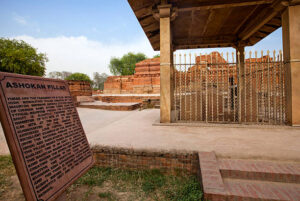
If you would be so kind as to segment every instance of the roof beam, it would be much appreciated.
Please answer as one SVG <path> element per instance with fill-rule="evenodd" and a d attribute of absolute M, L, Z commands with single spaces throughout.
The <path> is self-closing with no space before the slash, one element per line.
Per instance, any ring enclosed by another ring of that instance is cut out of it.
<path fill-rule="evenodd" d="M 206 48 L 210 48 L 227 47 L 233 47 L 234 45 L 234 43 L 218 43 L 214 44 L 199 44 L 183 45 L 174 45 L 174 49 L 178 50 L 183 49 L 189 49 Z"/>
<path fill-rule="evenodd" d="M 238 36 L 241 40 L 245 40 L 249 38 L 262 27 L 266 24 L 277 15 L 281 11 L 285 8 L 285 5 L 279 0 L 277 0 L 272 6 L 267 8 L 254 18 L 241 32 Z"/>
<path fill-rule="evenodd" d="M 232 46 L 237 41 L 237 37 L 235 36 L 230 36 L 218 36 L 206 37 L 190 39 L 188 38 L 176 39 L 173 43 L 177 50 L 178 49 L 188 49 L 192 48 L 209 47 L 225 47 Z"/>
<path fill-rule="evenodd" d="M 178 12 L 183 12 L 195 10 L 208 10 L 213 9 L 228 8 L 246 6 L 258 5 L 265 4 L 270 4 L 274 1 L 272 0 L 249 0 L 247 1 L 241 1 L 243 2 L 238 1 L 234 3 L 225 3 L 221 1 L 219 2 L 212 2 L 198 3 L 191 6 L 192 5 L 186 5 L 188 6 L 182 5 L 183 6 L 178 5 Z"/>

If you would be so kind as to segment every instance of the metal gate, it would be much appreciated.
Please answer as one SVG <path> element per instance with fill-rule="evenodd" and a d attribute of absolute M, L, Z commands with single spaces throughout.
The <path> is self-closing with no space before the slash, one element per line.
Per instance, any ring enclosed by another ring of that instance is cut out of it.
<path fill-rule="evenodd" d="M 265 57 L 261 51 L 261 57 L 257 57 L 257 52 L 242 55 L 231 53 L 221 54 L 218 52 L 196 56 L 195 54 L 192 62 L 192 54 L 186 55 L 174 55 L 174 108 L 177 122 L 203 122 L 226 123 L 244 123 L 267 124 L 285 124 L 285 118 L 284 67 L 283 69 L 282 53 L 277 54 L 274 51 L 271 57 L 269 51 Z M 242 62 L 240 58 L 244 58 L 247 56 Z"/>

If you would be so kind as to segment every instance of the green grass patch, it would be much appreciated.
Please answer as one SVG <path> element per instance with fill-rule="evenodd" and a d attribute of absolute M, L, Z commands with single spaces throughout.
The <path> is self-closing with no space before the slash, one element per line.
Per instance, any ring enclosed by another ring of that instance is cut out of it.
<path fill-rule="evenodd" d="M 0 156 L 0 198 L 1 198 L 3 194 L 10 184 L 11 184 L 10 177 L 16 174 L 15 171 L 15 169 L 12 160 L 11 156 Z"/>
<path fill-rule="evenodd" d="M 133 192 L 137 195 L 136 199 L 141 200 L 151 197 L 154 200 L 188 201 L 201 200 L 202 196 L 200 185 L 195 176 L 189 176 L 191 177 L 180 175 L 176 176 L 164 175 L 161 171 L 157 170 L 124 170 L 112 168 L 106 168 L 94 167 L 80 178 L 76 183 L 76 185 L 87 185 L 91 187 L 96 186 L 102 187 L 105 182 L 111 183 L 112 191 L 125 192 Z M 111 192 L 107 192 L 105 193 L 99 193 L 98 196 L 102 198 L 106 198 L 108 200 L 115 200 L 115 195 Z"/>
<path fill-rule="evenodd" d="M 112 201 L 122 199 L 130 201 L 139 200 L 179 201 L 197 201 L 202 199 L 202 192 L 200 185 L 195 176 L 185 176 L 177 172 L 176 176 L 166 175 L 158 170 L 125 170 L 114 168 L 109 168 L 93 167 L 73 184 L 67 191 L 67 193 L 71 198 L 67 200 L 81 200 L 83 201 L 98 197 L 102 200 Z M 12 185 L 11 176 L 16 174 L 12 160 L 10 156 L 0 156 L 0 201 L 3 197 L 4 193 L 10 189 Z M 8 201 L 14 200 L 16 199 L 8 199 Z"/>
<path fill-rule="evenodd" d="M 116 200 L 115 196 L 110 192 L 101 192 L 103 193 L 99 193 L 98 195 L 100 198 L 104 198 L 108 200 L 108 201 L 112 201 Z"/>

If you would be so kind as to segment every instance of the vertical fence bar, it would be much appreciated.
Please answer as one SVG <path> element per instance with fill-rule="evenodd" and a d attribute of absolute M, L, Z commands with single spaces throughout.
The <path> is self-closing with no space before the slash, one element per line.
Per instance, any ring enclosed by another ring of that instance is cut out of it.
<path fill-rule="evenodd" d="M 187 66 L 186 59 L 186 54 L 184 54 L 184 59 L 185 63 L 184 61 L 185 71 L 184 73 L 185 77 L 185 83 L 184 87 L 185 91 L 185 106 L 184 104 L 185 108 L 184 115 L 184 120 L 187 121 L 187 116 L 186 118 L 187 114 L 186 116 L 187 112 L 187 94 L 186 90 L 187 86 L 187 77 L 186 64 Z"/>
<path fill-rule="evenodd" d="M 218 98 L 219 94 L 219 69 L 218 58 L 218 54 L 217 52 L 216 59 L 216 72 L 217 82 L 216 80 L 217 86 L 217 91 L 216 104 L 217 118 L 217 122 L 219 122 L 219 96 Z"/>
<path fill-rule="evenodd" d="M 202 97 L 203 89 L 202 70 L 201 62 L 201 58 L 202 56 L 200 52 L 199 67 L 200 65 L 200 76 L 199 74 L 200 78 L 200 121 L 203 121 L 203 105 L 202 107 L 203 101 Z"/>
<path fill-rule="evenodd" d="M 226 54 L 227 68 L 227 107 L 228 115 L 227 113 L 228 119 L 229 122 L 230 120 L 230 101 L 231 103 L 230 98 L 230 89 L 229 91 L 230 87 L 230 83 L 229 79 L 230 75 L 229 76 L 230 72 L 230 67 L 229 67 L 230 65 L 228 59 L 229 55 L 228 51 Z"/>
<path fill-rule="evenodd" d="M 208 65 L 207 54 L 205 54 L 206 62 L 205 60 L 206 64 L 205 68 L 206 74 L 206 90 L 205 88 L 206 98 L 205 110 L 206 112 L 206 122 L 208 122 Z"/>
<path fill-rule="evenodd" d="M 256 96 L 256 121 L 258 124 L 259 120 L 258 121 L 259 114 L 259 110 L 258 97 L 258 93 L 259 95 L 258 90 L 259 92 L 258 88 L 259 90 L 258 85 L 258 79 L 259 81 L 258 75 L 258 71 L 257 56 L 257 51 L 255 51 L 255 76 L 256 80 L 255 80 L 256 82 L 255 87 L 256 85 L 255 89 L 256 88 L 255 92 Z"/>
<path fill-rule="evenodd" d="M 244 117 L 246 123 L 247 121 L 247 87 L 246 83 L 247 75 L 246 77 L 247 73 L 247 64 L 248 63 L 244 62 L 244 76 L 243 74 L 244 78 Z M 244 58 L 247 58 L 245 57 L 246 55 L 246 53 L 244 51 Z"/>
<path fill-rule="evenodd" d="M 214 109 L 213 105 L 214 103 L 214 94 L 213 96 L 214 90 L 214 79 L 213 81 L 214 77 L 214 71 L 212 63 L 213 63 L 213 51 L 210 55 L 211 58 L 210 63 L 210 69 L 209 69 L 210 71 L 209 76 L 210 74 L 210 86 L 211 102 L 211 119 L 213 123 L 214 119 L 214 111 L 213 113 Z"/>
<path fill-rule="evenodd" d="M 283 123 L 286 123 L 286 105 L 287 103 L 285 99 L 286 94 L 285 91 L 285 85 L 286 79 L 284 64 L 284 59 L 282 55 L 282 62 L 281 64 L 282 68 L 281 66 L 282 72 L 282 95 L 283 93 L 282 98 L 282 103 L 283 101 L 282 105 L 283 109 L 282 115 L 283 113 Z M 283 53 L 282 54 L 283 56 Z"/>
<path fill-rule="evenodd" d="M 179 90 L 180 105 L 179 108 L 180 106 L 179 119 L 181 122 L 182 118 L 182 78 L 181 63 L 181 54 L 179 54 L 179 74 L 180 72 L 179 77 L 180 75 L 179 80 L 180 83 L 179 84 L 179 88 L 180 92 Z"/>
<path fill-rule="evenodd" d="M 267 52 L 267 81 L 268 79 L 267 84 L 267 88 L 268 104 L 268 121 L 270 124 L 270 118 L 271 116 L 270 111 L 271 107 L 270 102 L 270 64 L 269 53 L 269 49 Z"/>
<path fill-rule="evenodd" d="M 279 89 L 280 87 L 279 96 L 280 97 L 279 101 L 280 109 L 279 107 L 280 113 L 280 122 L 282 125 L 283 121 L 283 104 L 282 97 L 283 99 L 282 83 L 283 83 L 282 76 L 282 53 L 280 49 L 279 54 Z"/>
<path fill-rule="evenodd" d="M 190 123 L 192 120 L 192 67 L 191 69 L 192 65 L 191 58 L 191 53 L 189 53 L 189 56 L 190 60 L 189 58 L 190 66 L 189 64 L 190 75 L 189 73 L 190 77 L 189 75 L 190 79 L 189 87 L 190 95 Z"/>
<path fill-rule="evenodd" d="M 178 119 L 177 114 L 177 103 L 176 105 L 177 94 L 176 81 L 177 83 L 176 74 L 176 70 L 177 72 L 176 65 L 176 54 L 174 54 L 173 61 L 174 59 L 173 63 L 174 67 L 173 65 L 174 71 L 174 100 L 175 108 L 174 106 L 175 114 L 175 121 L 179 120 Z"/>
<path fill-rule="evenodd" d="M 253 94 L 252 87 L 253 87 L 252 84 L 253 84 L 252 81 L 252 60 L 251 62 L 252 57 L 252 53 L 250 50 L 249 55 L 249 83 L 250 87 L 249 85 L 250 90 L 249 88 L 250 92 L 249 90 L 250 102 L 249 100 L 250 104 L 250 110 L 249 115 L 250 113 L 250 120 L 248 121 L 252 122 L 253 120 L 253 107 L 252 92 Z"/>
<path fill-rule="evenodd" d="M 234 112 L 233 115 L 233 122 L 236 122 L 236 104 L 235 89 L 235 80 L 236 82 L 235 77 L 237 71 L 236 70 L 236 69 L 235 70 L 233 65 L 232 68 L 232 84 L 231 88 L 232 86 L 231 91 L 232 91 L 233 107 Z M 234 63 L 234 52 L 232 52 L 232 63 Z M 235 68 L 238 66 L 236 65 L 235 65 Z"/>
<path fill-rule="evenodd" d="M 261 68 L 261 96 L 262 102 L 261 106 L 262 110 L 262 120 L 264 124 L 265 121 L 266 112 L 265 103 L 265 90 L 264 75 L 265 77 L 264 72 L 265 67 L 263 61 L 263 60 L 261 60 L 261 63 L 260 62 Z M 261 59 L 262 59 L 263 59 L 263 51 L 261 51 Z"/>
<path fill-rule="evenodd" d="M 242 117 L 241 112 L 242 108 L 241 107 L 241 88 L 240 84 L 241 78 L 241 72 L 240 68 L 241 68 L 240 56 L 240 52 L 238 50 L 236 59 L 237 71 L 237 89 L 238 95 L 237 99 L 238 103 L 238 122 L 241 123 L 241 115 Z"/>
<path fill-rule="evenodd" d="M 274 122 L 276 125 L 277 121 L 277 114 L 276 99 L 277 94 L 276 93 L 276 63 L 277 65 L 276 60 L 276 55 L 275 57 L 276 52 L 274 49 L 273 54 L 273 66 L 272 64 L 273 68 L 273 91 L 272 89 L 273 93 L 273 114 Z"/>
<path fill-rule="evenodd" d="M 224 91 L 225 87 L 224 78 L 224 64 L 223 53 L 221 53 L 222 62 L 221 66 L 222 64 L 221 71 L 221 75 L 222 81 L 221 79 L 222 85 L 222 91 L 221 89 L 222 93 L 222 109 L 223 123 L 225 120 L 225 111 L 224 96 Z"/>
<path fill-rule="evenodd" d="M 198 110 L 197 106 L 198 102 L 198 89 L 197 82 L 198 84 L 197 79 L 197 72 L 198 70 L 197 57 L 195 53 L 195 65 L 194 80 L 194 85 L 195 99 L 196 99 L 195 102 L 195 121 L 199 120 L 198 119 Z"/>

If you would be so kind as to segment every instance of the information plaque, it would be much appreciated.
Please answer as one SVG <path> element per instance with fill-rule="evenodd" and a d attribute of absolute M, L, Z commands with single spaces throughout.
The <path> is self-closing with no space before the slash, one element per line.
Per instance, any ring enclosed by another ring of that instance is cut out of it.
<path fill-rule="evenodd" d="M 43 201 L 50 201 L 54 200 L 93 165 L 93 157 L 85 134 L 67 84 L 65 81 L 0 72 L 0 119 L 13 160 L 26 200 Z"/>

